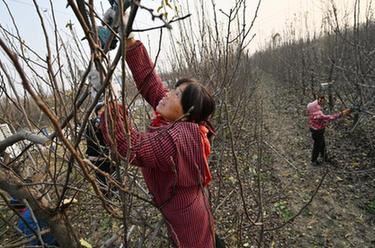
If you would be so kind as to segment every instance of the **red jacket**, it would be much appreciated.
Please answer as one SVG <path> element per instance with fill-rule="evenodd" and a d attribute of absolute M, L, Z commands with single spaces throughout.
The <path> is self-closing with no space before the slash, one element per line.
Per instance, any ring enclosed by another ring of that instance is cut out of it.
<path fill-rule="evenodd" d="M 189 248 L 209 248 L 214 246 L 214 240 L 213 221 L 208 201 L 202 190 L 202 172 L 205 168 L 205 163 L 198 125 L 190 122 L 184 122 L 170 123 L 163 120 L 158 127 L 150 127 L 147 132 L 139 132 L 135 129 L 131 128 L 130 160 L 132 164 L 140 167 L 149 190 L 153 197 L 154 202 L 158 205 L 167 223 L 170 235 L 178 247 Z M 138 89 L 147 102 L 155 109 L 158 103 L 167 92 L 159 76 L 155 71 L 153 64 L 141 41 L 127 50 L 126 61 L 132 73 Z M 108 134 L 106 113 L 103 113 L 101 119 L 101 127 L 107 143 L 116 149 L 122 156 L 126 156 L 129 146 L 124 131 L 124 120 L 123 116 L 118 117 L 114 128 L 115 132 L 115 146 Z"/>
<path fill-rule="evenodd" d="M 308 117 L 309 125 L 311 129 L 318 130 L 323 129 L 326 127 L 327 123 L 335 120 L 341 117 L 341 114 L 339 113 L 334 114 L 330 115 L 326 115 L 321 111 L 321 107 L 318 102 L 318 100 L 315 100 L 307 105 Z"/>

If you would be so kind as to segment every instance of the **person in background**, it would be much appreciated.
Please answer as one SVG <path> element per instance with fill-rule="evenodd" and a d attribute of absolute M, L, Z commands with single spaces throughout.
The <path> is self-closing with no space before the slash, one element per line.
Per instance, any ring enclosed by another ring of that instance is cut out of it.
<path fill-rule="evenodd" d="M 19 219 L 17 225 L 18 229 L 28 238 L 32 238 L 28 244 L 28 245 L 32 246 L 41 245 L 41 243 L 37 236 L 35 237 L 34 233 L 38 232 L 38 227 L 40 231 L 41 230 L 48 229 L 48 225 L 44 222 L 40 221 L 35 222 L 32 216 L 30 209 L 24 204 L 20 201 L 14 198 L 12 198 L 10 202 L 11 206 L 18 211 L 18 213 L 23 217 Z M 59 246 L 52 234 L 48 232 L 48 233 L 41 235 L 42 239 L 45 245 L 57 247 Z"/>
<path fill-rule="evenodd" d="M 322 108 L 325 104 L 326 101 L 324 96 L 320 96 L 316 101 L 311 102 L 307 105 L 308 117 L 308 121 L 313 141 L 314 140 L 311 160 L 311 164 L 315 166 L 321 163 L 317 160 L 320 154 L 322 161 L 327 162 L 331 162 L 331 161 L 327 154 L 325 143 L 325 139 L 324 134 L 326 126 L 330 122 L 349 115 L 353 111 L 350 109 L 346 109 L 337 113 L 330 115 L 326 115 L 322 112 Z"/>
<path fill-rule="evenodd" d="M 91 163 L 95 165 L 100 170 L 109 174 L 112 174 L 114 171 L 108 158 L 108 149 L 106 146 L 103 135 L 100 129 L 100 115 L 104 110 L 104 103 L 102 102 L 95 107 L 95 117 L 90 120 L 87 126 L 86 130 L 86 134 L 87 146 L 86 153 Z M 99 171 L 95 171 L 96 178 L 99 182 L 100 186 L 102 192 L 105 196 L 110 197 L 111 193 L 106 177 L 101 173 Z"/>
<path fill-rule="evenodd" d="M 168 228 L 169 234 L 176 247 L 185 248 L 203 248 L 224 247 L 222 242 L 215 235 L 214 222 L 209 201 L 205 192 L 210 183 L 212 178 L 208 164 L 208 159 L 211 147 L 209 139 L 213 133 L 213 128 L 209 121 L 215 109 L 214 99 L 205 87 L 195 79 L 187 78 L 178 80 L 173 89 L 169 90 L 164 86 L 160 77 L 154 69 L 154 66 L 143 44 L 130 37 L 127 41 L 126 61 L 131 71 L 138 89 L 145 100 L 153 107 L 155 114 L 147 131 L 143 132 L 138 131 L 130 123 L 125 123 L 127 116 L 127 112 L 119 102 L 112 102 L 107 105 L 108 110 L 102 113 L 100 117 L 101 129 L 108 147 L 134 165 L 140 167 L 146 184 L 155 204 L 162 213 Z M 129 126 L 129 139 L 125 130 Z"/>

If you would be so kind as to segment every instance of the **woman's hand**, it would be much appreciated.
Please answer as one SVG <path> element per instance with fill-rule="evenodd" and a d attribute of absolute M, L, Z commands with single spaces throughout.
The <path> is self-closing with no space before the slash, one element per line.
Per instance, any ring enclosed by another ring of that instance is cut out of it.
<path fill-rule="evenodd" d="M 352 109 L 348 108 L 349 109 L 345 109 L 341 111 L 341 116 L 344 117 L 350 115 L 352 113 Z"/>
<path fill-rule="evenodd" d="M 129 48 L 135 45 L 137 41 L 132 37 L 127 39 L 126 40 L 126 47 Z"/>

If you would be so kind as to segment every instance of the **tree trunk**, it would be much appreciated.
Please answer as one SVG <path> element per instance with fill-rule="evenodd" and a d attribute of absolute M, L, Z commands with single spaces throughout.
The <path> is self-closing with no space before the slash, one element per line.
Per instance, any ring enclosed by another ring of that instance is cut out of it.
<path fill-rule="evenodd" d="M 2 169 L 0 172 L 0 189 L 4 190 L 10 195 L 18 199 L 26 199 L 31 207 L 37 219 L 46 223 L 47 223 L 50 229 L 51 233 L 57 241 L 62 248 L 75 248 L 80 246 L 74 237 L 74 235 L 69 228 L 69 226 L 64 219 L 63 215 L 59 212 L 55 212 L 49 207 L 49 203 L 45 197 L 39 192 L 33 188 L 24 186 L 21 180 L 7 170 Z"/>

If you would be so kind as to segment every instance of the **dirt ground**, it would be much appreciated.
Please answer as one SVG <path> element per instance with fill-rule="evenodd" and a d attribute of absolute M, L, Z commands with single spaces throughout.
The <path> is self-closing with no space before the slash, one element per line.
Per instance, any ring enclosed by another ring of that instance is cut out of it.
<path fill-rule="evenodd" d="M 282 191 L 285 198 L 284 209 L 281 213 L 297 213 L 311 197 L 325 174 L 324 181 L 313 199 L 312 203 L 291 223 L 279 230 L 271 233 L 271 247 L 375 247 L 375 214 L 370 208 L 375 200 L 375 166 L 374 151 L 368 145 L 368 137 L 364 137 L 359 126 L 356 130 L 351 131 L 353 120 L 350 118 L 337 121 L 326 129 L 326 140 L 329 155 L 333 158 L 333 163 L 319 166 L 311 166 L 310 159 L 312 141 L 307 124 L 306 107 L 308 100 L 301 100 L 290 90 L 284 89 L 270 79 L 258 85 L 256 94 L 258 98 L 262 100 L 265 134 L 264 140 L 269 146 L 268 152 L 272 154 L 272 162 L 267 165 L 275 178 L 275 187 Z"/>

